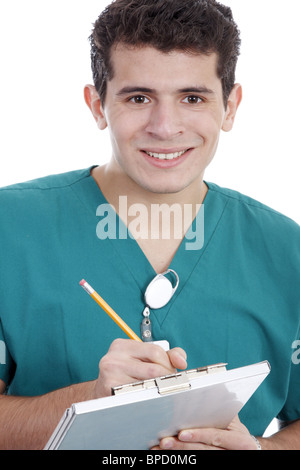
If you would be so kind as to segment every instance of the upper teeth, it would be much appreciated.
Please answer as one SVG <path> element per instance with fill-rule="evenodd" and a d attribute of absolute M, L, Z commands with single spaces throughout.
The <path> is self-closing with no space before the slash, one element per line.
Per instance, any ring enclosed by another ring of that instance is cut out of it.
<path fill-rule="evenodd" d="M 147 154 L 152 157 L 163 160 L 165 159 L 170 160 L 177 158 L 184 154 L 186 151 L 185 149 L 184 151 L 172 153 L 167 154 L 161 153 L 148 152 L 146 151 Z"/>

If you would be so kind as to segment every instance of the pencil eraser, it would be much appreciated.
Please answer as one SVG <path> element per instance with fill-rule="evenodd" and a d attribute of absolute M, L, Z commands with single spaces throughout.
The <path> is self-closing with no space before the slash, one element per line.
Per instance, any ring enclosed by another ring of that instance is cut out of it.
<path fill-rule="evenodd" d="M 84 279 L 80 281 L 80 285 L 83 286 L 86 282 Z"/>

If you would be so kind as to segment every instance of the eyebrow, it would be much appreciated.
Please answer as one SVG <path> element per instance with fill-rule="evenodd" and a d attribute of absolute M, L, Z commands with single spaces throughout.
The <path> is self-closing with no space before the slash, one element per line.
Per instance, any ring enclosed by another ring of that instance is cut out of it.
<path fill-rule="evenodd" d="M 136 93 L 144 93 L 155 94 L 157 93 L 155 89 L 148 88 L 144 87 L 132 86 L 128 86 L 123 88 L 117 93 L 117 96 L 122 96 L 127 94 Z M 177 93 L 189 93 L 208 94 L 214 94 L 216 93 L 212 90 L 204 86 L 201 86 L 197 87 L 188 87 L 177 90 Z"/>
<path fill-rule="evenodd" d="M 117 96 L 121 96 L 126 94 L 137 93 L 155 93 L 155 90 L 153 89 L 142 87 L 132 86 L 134 87 L 129 86 L 121 89 L 117 94 Z"/>
<path fill-rule="evenodd" d="M 204 86 L 199 86 L 201 87 L 189 87 L 178 90 L 181 93 L 191 93 L 208 94 L 214 94 L 216 93 L 212 90 Z"/>

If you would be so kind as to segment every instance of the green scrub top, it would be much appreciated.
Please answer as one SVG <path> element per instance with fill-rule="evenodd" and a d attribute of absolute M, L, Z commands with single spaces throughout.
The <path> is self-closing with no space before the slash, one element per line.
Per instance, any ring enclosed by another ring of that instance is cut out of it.
<path fill-rule="evenodd" d="M 135 240 L 131 238 L 115 213 L 118 230 L 116 239 L 99 238 L 99 223 L 104 224 L 110 208 L 88 169 L 48 177 L 0 189 L 0 341 L 2 353 L 0 357 L 0 377 L 8 386 L 9 395 L 35 396 L 75 383 L 96 379 L 100 360 L 114 339 L 127 336 L 78 284 L 84 278 L 139 336 L 143 317 L 145 289 L 156 273 Z M 197 229 L 197 222 L 204 212 L 204 244 L 198 249 L 187 249 L 187 239 L 183 240 L 169 267 L 179 275 L 179 287 L 170 302 L 163 308 L 151 311 L 154 340 L 167 339 L 171 348 L 179 346 L 187 351 L 189 369 L 225 361 L 230 369 L 268 360 L 272 369 L 269 376 L 243 409 L 239 417 L 253 435 L 261 435 L 275 415 L 287 421 L 300 418 L 300 366 L 292 361 L 293 343 L 299 336 L 300 308 L 300 228 L 293 221 L 254 200 L 208 182 L 209 189 L 203 205 L 187 236 Z M 100 206 L 108 211 L 99 211 Z"/>

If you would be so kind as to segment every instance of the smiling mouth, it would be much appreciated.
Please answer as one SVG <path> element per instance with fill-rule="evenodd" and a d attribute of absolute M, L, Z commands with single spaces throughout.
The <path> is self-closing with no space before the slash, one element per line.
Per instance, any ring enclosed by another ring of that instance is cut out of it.
<path fill-rule="evenodd" d="M 173 160 L 178 158 L 185 154 L 189 149 L 184 150 L 179 152 L 169 153 L 158 153 L 146 151 L 144 151 L 146 154 L 156 159 L 161 160 Z"/>

